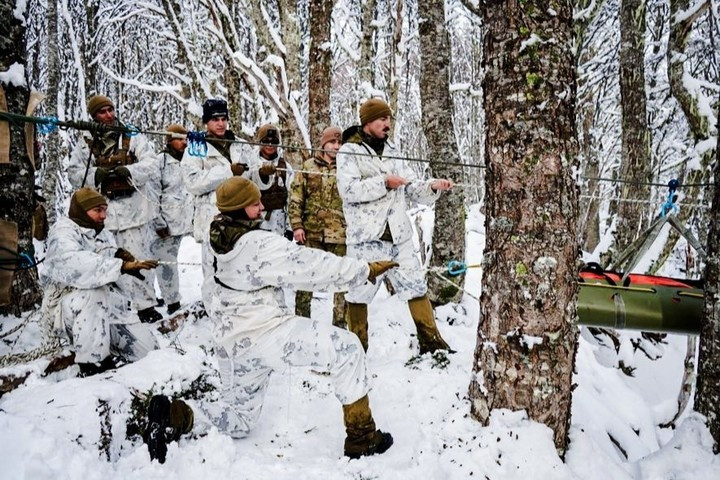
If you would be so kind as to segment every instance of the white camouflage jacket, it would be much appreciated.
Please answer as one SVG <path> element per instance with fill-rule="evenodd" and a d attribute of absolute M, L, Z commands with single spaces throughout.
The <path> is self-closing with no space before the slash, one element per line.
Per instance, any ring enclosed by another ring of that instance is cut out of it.
<path fill-rule="evenodd" d="M 56 329 L 63 329 L 62 308 L 57 308 L 64 295 L 71 293 L 76 295 L 88 290 L 106 289 L 107 299 L 94 315 L 107 315 L 110 324 L 137 323 L 137 317 L 130 314 L 130 301 L 115 284 L 121 274 L 122 260 L 114 257 L 117 247 L 113 233 L 106 228 L 96 235 L 93 229 L 81 227 L 68 217 L 61 217 L 51 229 L 48 238 L 46 257 L 43 272 L 43 281 L 46 285 L 45 291 L 46 311 L 50 314 Z M 92 312 L 83 312 L 83 316 L 88 317 L 94 316 Z"/>
<path fill-rule="evenodd" d="M 343 209 L 347 225 L 346 241 L 348 245 L 377 240 L 381 237 L 388 223 L 395 243 L 401 243 L 412 238 L 413 232 L 411 223 L 407 213 L 408 206 L 406 200 L 426 204 L 433 204 L 439 196 L 439 192 L 433 192 L 430 185 L 434 179 L 422 181 L 417 179 L 413 172 L 400 159 L 379 157 L 367 144 L 345 143 L 337 154 L 337 179 L 338 189 L 343 202 Z M 408 185 L 393 190 L 386 188 L 384 177 L 389 174 L 401 175 L 409 181 Z M 388 142 L 384 147 L 383 156 L 397 157 L 401 154 Z"/>
<path fill-rule="evenodd" d="M 159 213 L 152 223 L 155 230 L 167 227 L 172 236 L 186 235 L 192 232 L 192 226 L 194 210 L 194 197 L 186 188 L 182 173 L 181 162 L 167 152 L 163 151 L 158 155 L 160 166 L 159 184 L 156 188 L 158 195 Z"/>
<path fill-rule="evenodd" d="M 214 216 L 219 213 L 216 206 L 215 189 L 225 180 L 233 176 L 229 163 L 249 163 L 245 145 L 233 143 L 230 148 L 231 162 L 226 159 L 218 150 L 208 143 L 206 157 L 190 155 L 188 148 L 186 150 L 181 163 L 182 174 L 187 190 L 195 196 L 195 208 L 193 224 L 193 236 L 197 242 L 201 242 L 207 237 L 210 224 Z M 243 177 L 250 178 L 248 170 L 243 175 Z"/>
<path fill-rule="evenodd" d="M 250 341 L 294 317 L 294 313 L 286 306 L 283 288 L 311 291 L 344 291 L 366 283 L 369 272 L 368 264 L 348 257 L 338 257 L 320 250 L 302 247 L 274 233 L 261 230 L 254 230 L 241 236 L 231 251 L 225 254 L 215 253 L 217 260 L 216 282 L 210 313 L 215 320 L 214 335 L 216 340 L 230 352 L 236 342 Z"/>
<path fill-rule="evenodd" d="M 112 200 L 108 200 L 108 216 L 105 222 L 106 228 L 115 231 L 121 231 L 140 226 L 152 221 L 157 211 L 157 206 L 152 203 L 153 197 L 152 186 L 158 174 L 157 159 L 149 143 L 144 135 L 139 134 L 132 137 L 129 144 L 129 151 L 133 152 L 137 159 L 137 163 L 126 165 L 132 176 L 132 180 L 138 191 L 127 197 Z M 68 179 L 75 190 L 82 186 L 90 153 L 89 148 L 85 140 L 80 138 L 71 155 L 68 167 Z M 85 182 L 85 187 L 96 188 L 94 180 L 96 168 L 91 159 Z M 85 137 L 91 139 L 89 132 Z"/>

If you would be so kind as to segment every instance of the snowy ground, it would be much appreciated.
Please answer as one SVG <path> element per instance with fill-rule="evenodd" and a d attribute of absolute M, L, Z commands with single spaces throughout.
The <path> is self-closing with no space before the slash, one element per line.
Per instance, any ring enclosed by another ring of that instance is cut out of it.
<path fill-rule="evenodd" d="M 639 337 L 637 333 L 624 333 L 619 352 L 583 330 L 578 351 L 570 450 L 564 464 L 555 452 L 549 428 L 528 420 L 524 412 L 496 411 L 486 428 L 470 418 L 467 395 L 478 319 L 478 303 L 468 295 L 461 304 L 438 309 L 439 326 L 447 341 L 458 351 L 444 368 L 428 357 L 407 365 L 417 348 L 407 306 L 381 290 L 370 308 L 369 370 L 375 381 L 370 400 L 379 428 L 392 433 L 396 444 L 384 455 L 351 461 L 342 456 L 343 431 L 341 409 L 324 377 L 296 367 L 274 375 L 259 425 L 247 438 L 235 441 L 211 428 L 206 434 L 171 445 L 165 465 L 151 462 L 144 443 L 124 438 L 132 392 L 180 392 L 203 372 L 212 373 L 212 362 L 201 347 L 208 342 L 203 320 L 192 319 L 178 332 L 158 336 L 165 348 L 115 372 L 84 379 L 75 378 L 76 367 L 43 378 L 40 374 L 47 362 L 42 360 L 1 370 L 0 374 L 32 370 L 26 384 L 0 399 L 0 479 L 195 479 L 199 478 L 268 479 L 512 479 L 720 479 L 720 457 L 712 455 L 712 441 L 698 414 L 684 413 L 676 429 L 657 427 L 675 416 L 686 348 L 686 337 L 670 336 L 652 351 L 653 362 L 640 352 L 633 352 L 629 339 Z M 474 209 L 468 231 L 468 263 L 479 262 L 483 243 L 481 216 Z M 18 351 L 37 341 L 38 328 L 31 324 L 22 333 L 0 342 L 0 355 Z M 181 266 L 183 302 L 198 300 L 199 266 Z M 330 322 L 330 297 L 315 299 L 312 316 Z M 199 262 L 199 248 L 188 238 L 180 249 L 182 262 Z M 480 271 L 469 271 L 466 288 L 473 296 L 479 295 Z M 631 378 L 617 368 L 620 361 L 636 370 Z M 0 332 L 8 330 L 16 319 L 0 319 Z M 101 438 L 111 438 L 110 442 L 101 453 Z"/>

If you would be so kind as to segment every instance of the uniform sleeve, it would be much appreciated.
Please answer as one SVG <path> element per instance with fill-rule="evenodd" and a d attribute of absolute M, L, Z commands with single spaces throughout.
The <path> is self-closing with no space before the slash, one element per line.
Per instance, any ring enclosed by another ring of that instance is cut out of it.
<path fill-rule="evenodd" d="M 262 237 L 254 239 L 257 250 L 258 268 L 254 268 L 251 275 L 256 277 L 263 284 L 304 291 L 346 291 L 351 288 L 364 284 L 367 280 L 369 272 L 368 263 L 348 257 L 339 257 L 321 250 L 304 247 L 291 242 L 280 236 L 270 233 L 262 232 Z"/>
<path fill-rule="evenodd" d="M 74 148 L 70 157 L 68 167 L 68 178 L 73 188 L 76 189 L 81 188 L 85 174 L 88 162 L 91 161 L 89 148 L 84 137 L 80 136 L 77 143 Z M 95 189 L 94 178 L 96 167 L 90 165 L 87 174 L 87 179 L 85 182 L 85 186 Z"/>
<path fill-rule="evenodd" d="M 141 186 L 147 183 L 156 181 L 159 176 L 159 162 L 157 157 L 151 147 L 145 136 L 139 134 L 132 137 L 129 148 L 137 158 L 137 162 L 126 166 L 131 173 L 133 183 L 137 186 Z"/>
<path fill-rule="evenodd" d="M 109 252 L 96 252 L 84 249 L 80 233 L 70 228 L 60 228 L 55 230 L 48 240 L 48 248 L 46 256 L 46 273 L 49 278 L 61 284 L 80 289 L 88 289 L 97 288 L 112 282 L 117 281 L 121 274 L 122 260 L 106 254 Z M 108 243 L 108 249 L 114 252 L 117 247 L 112 243 Z"/>
<path fill-rule="evenodd" d="M 205 157 L 193 156 L 186 150 L 181 163 L 183 179 L 187 189 L 191 193 L 198 196 L 214 191 L 222 182 L 232 176 L 232 172 L 230 168 L 230 164 L 218 165 L 208 168 L 203 165 Z"/>
<path fill-rule="evenodd" d="M 388 191 L 385 185 L 385 177 L 381 174 L 370 177 L 363 178 L 359 167 L 360 157 L 351 150 L 352 146 L 348 145 L 341 148 L 337 156 L 337 182 L 340 195 L 344 202 L 361 203 L 372 202 L 387 195 Z"/>
<path fill-rule="evenodd" d="M 306 191 L 306 178 L 304 173 L 298 172 L 295 176 L 291 185 L 290 194 L 290 200 L 288 210 L 289 219 L 292 230 L 303 228 L 303 213 L 305 209 Z"/>

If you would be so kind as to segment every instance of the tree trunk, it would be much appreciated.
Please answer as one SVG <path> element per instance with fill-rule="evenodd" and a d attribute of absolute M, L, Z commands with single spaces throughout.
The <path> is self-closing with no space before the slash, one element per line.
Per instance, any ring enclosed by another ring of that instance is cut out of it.
<path fill-rule="evenodd" d="M 421 61 L 420 89 L 422 104 L 422 124 L 428 146 L 428 158 L 443 162 L 460 163 L 453 122 L 453 106 L 449 88 L 450 74 L 448 57 L 437 52 L 449 52 L 449 38 L 445 23 L 444 0 L 418 0 L 418 10 L 423 17 L 420 21 L 419 28 Z M 463 192 L 460 188 L 441 195 L 435 206 L 435 221 L 432 243 L 431 267 L 442 267 L 452 259 L 460 260 L 464 259 L 465 246 L 464 242 L 465 236 L 464 223 L 465 216 Z M 441 305 L 450 302 L 458 302 L 462 295 L 462 276 L 456 279 L 460 289 L 453 287 L 429 271 L 427 277 L 429 295 L 432 302 Z M 462 170 L 457 167 L 431 163 L 432 176 L 458 180 L 462 178 Z"/>
<path fill-rule="evenodd" d="M 621 145 L 621 161 L 620 178 L 648 183 L 651 179 L 650 136 L 647 122 L 644 65 L 644 40 L 646 21 L 646 0 L 621 0 L 620 21 L 621 38 L 619 54 L 620 71 L 621 119 L 622 128 Z M 622 199 L 649 199 L 650 191 L 647 185 L 623 183 L 621 187 L 620 200 L 616 205 L 617 218 L 615 238 L 616 255 L 621 252 L 634 241 L 645 226 L 644 215 L 647 205 L 636 202 L 623 202 Z"/>
<path fill-rule="evenodd" d="M 375 63 L 373 60 L 374 55 L 373 42 L 374 33 L 378 30 L 373 25 L 377 4 L 377 0 L 365 0 L 361 6 L 362 11 L 361 26 L 362 30 L 361 51 L 361 62 L 358 67 L 359 73 L 360 88 L 358 90 L 361 96 L 368 96 L 368 92 L 374 88 L 374 67 Z M 363 102 L 363 98 L 358 98 L 358 105 Z"/>
<path fill-rule="evenodd" d="M 577 143 L 575 132 L 576 75 L 573 56 L 572 3 L 568 1 L 557 2 L 549 11 L 546 2 L 535 0 L 520 2 L 494 1 L 483 2 L 484 48 L 484 96 L 487 131 L 486 144 L 486 238 L 481 305 L 481 319 L 473 365 L 474 375 L 470 386 L 471 414 L 486 425 L 495 408 L 526 409 L 530 417 L 553 428 L 556 448 L 562 457 L 567 449 L 573 372 L 577 337 L 575 304 L 577 296 L 577 190 L 571 171 L 576 167 Z"/>
<path fill-rule="evenodd" d="M 330 92 L 332 77 L 332 50 L 330 46 L 331 18 L 334 0 L 318 0 L 309 2 L 309 15 L 310 43 L 308 83 L 309 123 L 309 133 L 312 147 L 320 147 L 319 142 L 323 130 L 330 125 Z"/>
<path fill-rule="evenodd" d="M 670 31 L 667 52 L 670 90 L 672 95 L 678 102 L 687 120 L 692 137 L 696 145 L 708 139 L 710 135 L 708 119 L 700 113 L 698 101 L 687 89 L 683 80 L 685 73 L 685 51 L 693 23 L 707 10 L 710 2 L 706 2 L 698 7 L 692 15 L 684 15 L 681 20 L 676 20 L 677 15 L 688 10 L 689 6 L 689 0 L 670 0 Z M 712 149 L 708 149 L 700 158 L 700 168 L 683 174 L 679 179 L 681 184 L 694 184 L 708 182 L 713 154 Z M 671 254 L 679 238 L 678 233 L 671 229 L 669 237 L 659 257 L 649 270 L 653 273 L 659 269 Z M 687 203 L 697 203 L 701 191 L 701 187 L 689 187 L 682 190 L 685 194 L 683 201 Z M 692 207 L 680 208 L 678 219 L 682 224 L 686 224 L 693 215 L 698 214 L 697 208 Z M 703 236 L 707 230 L 704 226 L 706 222 L 702 221 L 698 230 L 700 242 L 704 243 L 707 239 Z"/>
<path fill-rule="evenodd" d="M 714 174 L 714 189 L 708 238 L 707 255 L 704 286 L 705 292 L 705 314 L 701 328 L 699 350 L 697 385 L 695 400 L 695 409 L 707 417 L 707 425 L 715 441 L 714 448 L 715 454 L 720 451 L 720 379 L 720 225 L 720 135 L 716 149 L 716 156 Z M 720 132 L 720 119 L 717 126 Z"/>
<path fill-rule="evenodd" d="M 34 253 L 32 239 L 32 216 L 35 204 L 33 200 L 34 186 L 34 169 L 27 153 L 23 122 L 9 124 L 10 141 L 9 156 L 9 163 L 0 163 L 0 219 L 17 223 L 18 235 L 18 253 L 27 253 L 32 258 Z M 16 75 L 10 75 L 11 79 L 0 81 L 0 85 L 6 96 L 8 112 L 25 114 L 29 93 L 25 64 L 26 59 L 25 36 L 25 26 L 23 20 L 16 18 L 14 12 L 16 5 L 15 0 L 0 0 L 0 18 L 4 19 L 0 24 L 0 73 L 7 73 L 14 64 L 20 65 L 22 74 L 20 78 Z M 22 312 L 32 309 L 42 298 L 42 293 L 39 287 L 36 267 L 15 271 L 12 283 L 10 306 L 0 308 L 0 314 L 9 314 L 18 315 Z"/>
<path fill-rule="evenodd" d="M 66 154 L 64 143 L 60 135 L 56 133 L 47 136 L 46 147 L 43 153 L 43 163 L 42 194 L 46 201 L 47 218 L 50 225 L 55 222 L 56 216 L 57 179 L 61 174 L 61 160 Z M 58 47 L 58 13 L 56 0 L 47 0 L 47 32 L 48 40 L 47 63 L 47 95 L 45 103 L 45 109 L 48 115 L 58 116 L 59 78 Z"/>

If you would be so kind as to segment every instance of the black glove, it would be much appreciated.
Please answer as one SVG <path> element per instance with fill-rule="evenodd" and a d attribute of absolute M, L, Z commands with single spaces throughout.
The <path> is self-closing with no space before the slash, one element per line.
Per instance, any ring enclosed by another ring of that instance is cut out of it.
<path fill-rule="evenodd" d="M 123 166 L 119 166 L 114 169 L 115 174 L 123 178 L 129 179 L 132 177 L 131 173 L 127 167 Z"/>
<path fill-rule="evenodd" d="M 139 261 L 135 260 L 133 261 L 124 261 L 121 269 L 121 273 L 131 275 L 139 279 L 144 281 L 145 277 L 140 272 L 140 270 L 149 269 L 153 269 L 158 266 L 158 262 L 154 260 L 149 260 Z"/>
<path fill-rule="evenodd" d="M 102 167 L 98 167 L 95 172 L 94 178 L 95 184 L 96 187 L 100 187 L 101 185 L 107 178 L 110 174 L 110 170 L 106 168 Z"/>
<path fill-rule="evenodd" d="M 294 234 L 292 230 L 286 230 L 284 234 L 284 236 L 287 240 L 292 241 L 294 240 Z"/>
<path fill-rule="evenodd" d="M 164 227 L 156 230 L 156 234 L 162 239 L 166 238 L 170 236 L 170 232 L 168 227 Z"/>
<path fill-rule="evenodd" d="M 126 262 L 131 262 L 136 260 L 136 258 L 127 250 L 122 248 L 118 248 L 115 253 L 114 257 L 119 258 Z"/>
<path fill-rule="evenodd" d="M 235 163 L 230 165 L 230 167 L 234 176 L 240 176 L 245 172 L 247 168 L 247 164 L 239 163 Z"/>

